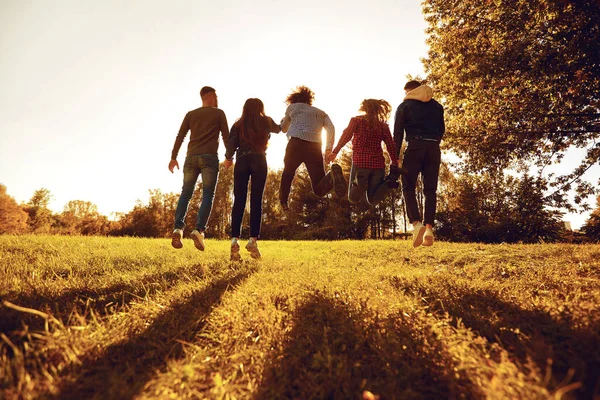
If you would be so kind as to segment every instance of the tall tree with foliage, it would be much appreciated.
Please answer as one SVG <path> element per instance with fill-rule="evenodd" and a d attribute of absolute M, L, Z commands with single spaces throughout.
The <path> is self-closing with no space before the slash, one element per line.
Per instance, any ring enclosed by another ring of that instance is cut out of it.
<path fill-rule="evenodd" d="M 108 233 L 110 224 L 107 217 L 99 214 L 97 206 L 88 201 L 76 200 L 71 200 L 64 207 L 63 213 L 59 217 L 59 221 L 62 226 L 63 233 L 89 235 L 103 235 Z"/>
<path fill-rule="evenodd" d="M 28 214 L 28 220 L 27 222 L 31 231 L 35 233 L 49 233 L 54 221 L 52 212 L 49 208 L 49 204 L 52 198 L 52 196 L 49 190 L 45 188 L 42 188 L 35 191 L 30 200 L 24 207 L 24 211 Z"/>
<path fill-rule="evenodd" d="M 582 230 L 585 234 L 589 238 L 594 241 L 600 241 L 600 195 L 596 199 L 596 207 L 591 213 L 588 219 L 584 225 L 583 224 Z"/>
<path fill-rule="evenodd" d="M 447 134 L 444 144 L 464 157 L 465 163 L 471 171 L 522 165 L 536 165 L 541 171 L 547 164 L 560 162 L 568 148 L 587 148 L 586 154 L 577 167 L 560 176 L 552 176 L 550 198 L 558 205 L 571 208 L 566 199 L 566 192 L 576 185 L 575 203 L 584 208 L 583 200 L 594 191 L 592 187 L 579 178 L 600 159 L 600 52 L 600 6 L 597 0 L 528 0 L 520 1 L 498 0 L 424 0 L 423 10 L 429 25 L 427 42 L 431 50 L 424 62 L 429 81 L 434 85 L 446 108 Z"/>
<path fill-rule="evenodd" d="M 8 195 L 6 186 L 0 184 L 0 234 L 5 234 L 24 233 L 28 231 L 27 222 L 28 216 L 18 204 L 13 197 Z"/>

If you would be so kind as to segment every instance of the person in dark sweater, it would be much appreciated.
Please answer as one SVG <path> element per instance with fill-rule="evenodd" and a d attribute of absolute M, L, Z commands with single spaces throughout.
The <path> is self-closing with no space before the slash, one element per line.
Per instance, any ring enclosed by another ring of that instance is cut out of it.
<path fill-rule="evenodd" d="M 244 103 L 242 115 L 239 120 L 235 122 L 231 129 L 229 140 L 227 145 L 225 166 L 230 167 L 233 163 L 232 157 L 236 154 L 236 161 L 234 171 L 234 201 L 232 209 L 231 244 L 231 253 L 230 257 L 233 262 L 241 260 L 239 241 L 249 182 L 251 187 L 250 200 L 250 237 L 246 247 L 252 258 L 259 259 L 261 255 L 257 242 L 260 232 L 262 213 L 262 201 L 267 175 L 266 150 L 271 133 L 278 133 L 282 130 L 271 118 L 265 115 L 263 102 L 257 98 L 250 98 Z"/>
<path fill-rule="evenodd" d="M 187 133 L 191 131 L 183 172 L 184 178 L 182 192 L 178 202 L 175 217 L 174 230 L 172 234 L 172 246 L 178 249 L 183 247 L 182 241 L 185 217 L 187 213 L 189 202 L 192 196 L 198 177 L 202 174 L 202 202 L 198 213 L 195 229 L 190 233 L 196 247 L 203 252 L 205 248 L 204 233 L 211 210 L 219 171 L 219 161 L 217 153 L 219 144 L 219 131 L 222 135 L 223 141 L 226 145 L 229 139 L 229 130 L 225 114 L 222 110 L 218 109 L 218 99 L 215 89 L 205 86 L 200 91 L 202 106 L 186 114 L 174 144 L 168 169 L 173 173 L 175 168 L 179 169 L 177 158 L 178 153 Z"/>
<path fill-rule="evenodd" d="M 409 220 L 413 227 L 413 246 L 431 246 L 434 240 L 433 229 L 436 206 L 436 198 L 439 170 L 441 160 L 440 143 L 445 132 L 444 109 L 436 100 L 432 99 L 433 93 L 431 88 L 416 81 L 408 81 L 404 88 L 406 96 L 396 111 L 394 129 L 394 139 L 399 153 L 405 136 L 408 144 L 404 154 L 402 166 L 405 171 L 402 177 L 402 187 Z M 423 183 L 423 193 L 425 197 L 424 216 L 422 221 L 416 198 L 416 185 L 419 174 L 421 174 Z"/>
<path fill-rule="evenodd" d="M 389 118 L 392 108 L 386 100 L 366 99 L 361 103 L 360 111 L 365 114 L 351 118 L 350 123 L 341 136 L 337 145 L 327 158 L 325 162 L 332 162 L 343 147 L 352 139 L 352 162 L 349 185 L 348 198 L 351 203 L 357 203 L 366 197 L 369 204 L 375 205 L 384 199 L 390 189 L 398 186 L 397 182 L 400 172 L 398 164 L 396 147 L 387 122 Z M 385 178 L 385 160 L 381 146 L 382 142 L 386 144 L 387 150 L 391 160 L 390 175 Z"/>

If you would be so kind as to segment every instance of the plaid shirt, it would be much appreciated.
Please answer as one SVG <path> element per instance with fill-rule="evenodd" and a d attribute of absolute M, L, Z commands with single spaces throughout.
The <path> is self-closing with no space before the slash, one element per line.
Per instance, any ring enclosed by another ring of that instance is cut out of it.
<path fill-rule="evenodd" d="M 284 117 L 281 122 L 281 128 L 283 132 L 287 133 L 288 138 L 295 137 L 299 139 L 311 142 L 321 143 L 322 131 L 324 127 L 327 134 L 326 139 L 326 150 L 330 150 L 333 146 L 335 134 L 335 129 L 328 115 L 324 112 L 317 108 L 304 103 L 295 103 L 288 106 Z"/>
<path fill-rule="evenodd" d="M 348 126 L 344 131 L 337 145 L 332 151 L 337 154 L 352 138 L 352 150 L 353 148 L 352 161 L 357 168 L 380 169 L 385 169 L 385 161 L 381 144 L 382 140 L 386 145 L 387 151 L 390 156 L 392 164 L 397 164 L 397 158 L 396 147 L 387 123 L 379 122 L 375 128 L 369 128 L 367 120 L 363 117 L 352 117 Z"/>

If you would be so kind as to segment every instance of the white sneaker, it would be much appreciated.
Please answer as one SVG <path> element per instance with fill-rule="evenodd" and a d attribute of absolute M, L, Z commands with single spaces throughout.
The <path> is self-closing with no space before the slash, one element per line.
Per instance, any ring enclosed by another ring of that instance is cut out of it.
<path fill-rule="evenodd" d="M 432 228 L 426 228 L 425 235 L 424 233 L 423 240 L 423 246 L 432 246 L 434 241 L 434 236 Z"/>
<path fill-rule="evenodd" d="M 231 245 L 230 257 L 230 261 L 241 261 L 240 248 L 240 246 L 237 240 L 237 238 L 232 238 Z"/>
<path fill-rule="evenodd" d="M 194 242 L 195 247 L 200 251 L 204 251 L 205 250 L 204 237 L 204 232 L 199 232 L 198 230 L 194 229 L 191 233 L 190 235 Z"/>
<path fill-rule="evenodd" d="M 172 241 L 171 243 L 173 247 L 177 249 L 181 249 L 183 246 L 182 238 L 183 236 L 183 231 L 180 229 L 175 229 L 172 234 Z"/>
<path fill-rule="evenodd" d="M 418 247 L 423 243 L 423 239 L 426 229 L 426 228 L 421 222 L 417 222 L 413 229 L 413 246 L 414 248 Z"/>
<path fill-rule="evenodd" d="M 250 252 L 251 257 L 255 259 L 259 259 L 261 258 L 261 254 L 258 248 L 257 242 L 255 238 L 250 238 L 246 246 L 245 247 L 248 252 Z"/>

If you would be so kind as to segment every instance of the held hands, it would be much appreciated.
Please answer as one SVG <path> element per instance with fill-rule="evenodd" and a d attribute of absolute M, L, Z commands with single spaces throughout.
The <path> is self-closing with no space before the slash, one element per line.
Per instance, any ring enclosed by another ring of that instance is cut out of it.
<path fill-rule="evenodd" d="M 226 168 L 230 168 L 233 164 L 233 160 L 231 159 L 225 159 L 223 163 Z"/>
<path fill-rule="evenodd" d="M 334 153 L 329 150 L 327 150 L 324 157 L 325 163 L 329 164 L 330 163 L 337 157 L 337 153 Z"/>
<path fill-rule="evenodd" d="M 168 167 L 171 173 L 174 173 L 174 168 L 177 167 L 177 169 L 180 169 L 179 165 L 177 161 L 177 160 L 172 159 L 171 161 L 170 159 L 169 165 Z"/>

